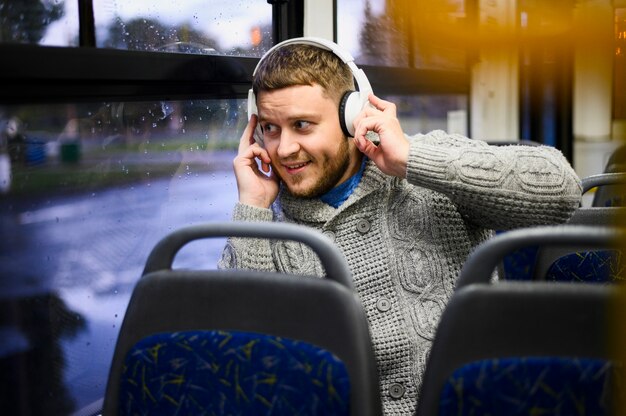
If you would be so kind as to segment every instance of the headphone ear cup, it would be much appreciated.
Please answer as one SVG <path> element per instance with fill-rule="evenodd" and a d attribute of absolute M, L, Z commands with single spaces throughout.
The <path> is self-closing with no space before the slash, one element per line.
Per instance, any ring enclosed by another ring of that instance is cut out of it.
<path fill-rule="evenodd" d="M 258 115 L 258 112 L 256 104 L 256 98 L 253 89 L 249 89 L 248 93 L 247 106 L 247 110 L 248 120 L 251 120 L 250 119 L 253 114 Z"/>
<path fill-rule="evenodd" d="M 353 137 L 355 132 L 353 123 L 357 116 L 361 110 L 361 102 L 359 92 L 355 91 L 347 91 L 341 98 L 339 106 L 339 118 L 341 127 L 344 134 L 349 137 Z"/>

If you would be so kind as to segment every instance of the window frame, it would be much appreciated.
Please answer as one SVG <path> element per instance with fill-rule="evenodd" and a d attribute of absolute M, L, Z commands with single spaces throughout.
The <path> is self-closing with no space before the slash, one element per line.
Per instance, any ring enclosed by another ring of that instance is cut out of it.
<path fill-rule="evenodd" d="M 224 98 L 243 98 L 247 96 L 257 58 L 205 55 L 192 55 L 173 53 L 132 51 L 98 48 L 52 47 L 16 44 L 1 44 L 0 54 L 11 57 L 0 68 L 0 103 L 7 104 L 105 100 L 120 101 L 143 101 L 155 99 Z"/>
<path fill-rule="evenodd" d="M 252 73 L 260 58 L 213 55 L 192 55 L 173 53 L 118 50 L 95 47 L 95 31 L 92 0 L 79 1 L 79 47 L 53 47 L 25 44 L 0 43 L 0 55 L 8 57 L 0 68 L 0 104 L 38 103 L 105 100 L 140 101 L 159 99 L 218 98 L 245 98 L 252 81 Z M 470 71 L 449 71 L 363 65 L 363 69 L 378 95 L 470 94 Z M 303 35 L 304 0 L 267 0 L 273 7 L 272 25 L 275 42 Z M 476 0 L 466 0 L 469 20 L 476 18 Z M 336 0 L 334 6 L 336 27 Z"/>

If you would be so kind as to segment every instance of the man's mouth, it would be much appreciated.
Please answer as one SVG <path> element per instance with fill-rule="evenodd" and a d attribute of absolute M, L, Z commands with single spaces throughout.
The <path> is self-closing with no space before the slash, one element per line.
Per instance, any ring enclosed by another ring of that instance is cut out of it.
<path fill-rule="evenodd" d="M 283 166 L 288 174 L 295 174 L 299 173 L 305 169 L 305 168 L 312 162 L 309 161 L 305 162 L 297 163 L 283 164 Z"/>

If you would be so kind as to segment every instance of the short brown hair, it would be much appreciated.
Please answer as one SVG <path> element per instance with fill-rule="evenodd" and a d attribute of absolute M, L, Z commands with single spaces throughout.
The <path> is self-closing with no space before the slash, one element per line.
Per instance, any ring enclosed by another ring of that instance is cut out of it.
<path fill-rule="evenodd" d="M 355 89 L 353 76 L 349 67 L 333 52 L 316 46 L 305 44 L 289 44 L 272 51 L 268 56 L 264 57 L 255 75 L 253 82 L 253 91 L 257 97 L 259 91 L 280 89 L 296 85 L 310 85 L 317 84 L 321 86 L 327 96 L 331 98 L 338 104 L 344 93 Z"/>

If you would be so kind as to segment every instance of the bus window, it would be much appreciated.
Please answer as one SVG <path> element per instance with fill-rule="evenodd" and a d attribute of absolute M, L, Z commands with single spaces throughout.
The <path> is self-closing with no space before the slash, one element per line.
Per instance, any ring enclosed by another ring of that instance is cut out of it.
<path fill-rule="evenodd" d="M 230 55 L 260 57 L 272 44 L 272 6 L 266 2 L 254 2 L 242 0 L 230 2 L 216 1 L 204 2 L 203 7 L 198 7 L 198 1 L 188 0 L 172 2 L 156 2 L 148 0 L 125 2 L 110 0 L 94 0 L 94 6 L 97 46 L 119 49 L 184 53 Z"/>
<path fill-rule="evenodd" d="M 390 2 L 382 0 L 337 0 L 336 21 L 338 43 L 349 50 L 357 63 L 362 65 L 373 84 L 375 93 L 383 98 L 396 103 L 399 118 L 403 128 L 408 134 L 425 133 L 437 129 L 468 135 L 468 121 L 469 95 L 466 62 L 468 50 L 461 45 L 455 45 L 450 37 L 434 36 L 423 27 L 424 22 L 434 23 L 452 30 L 459 28 L 468 19 L 465 0 L 447 0 L 435 2 L 402 2 Z M 388 83 L 387 79 L 393 79 L 393 83 Z"/>
<path fill-rule="evenodd" d="M 466 67 L 467 46 L 459 42 L 468 18 L 465 0 L 419 1 L 403 1 L 393 2 L 382 0 L 337 0 L 337 33 L 338 43 L 350 51 L 358 64 L 367 65 L 409 67 L 419 69 L 430 69 L 464 71 Z M 360 28 L 359 32 L 353 29 Z"/>
<path fill-rule="evenodd" d="M 452 133 L 462 134 L 467 136 L 468 116 L 468 103 L 467 96 L 462 94 L 442 94 L 438 95 L 396 96 L 386 96 L 383 98 L 395 103 L 397 107 L 397 114 L 403 129 L 408 134 L 427 133 L 433 130 L 442 130 Z"/>
<path fill-rule="evenodd" d="M 0 200 L 0 229 L 4 238 L 0 240 L 0 293 L 0 367 L 3 375 L 20 374 L 12 382 L 5 382 L 4 396 L 23 398 L 0 405 L 1 414 L 69 414 L 103 397 L 114 346 L 132 288 L 140 276 L 148 253 L 160 238 L 179 227 L 209 221 L 229 221 L 237 196 L 232 164 L 241 133 L 247 121 L 246 101 L 242 99 L 123 102 L 104 102 L 0 106 L 0 123 L 4 147 L 10 156 L 10 181 Z M 197 242 L 183 250 L 175 261 L 176 267 L 197 268 L 215 268 L 225 239 L 210 239 Z"/>
<path fill-rule="evenodd" d="M 243 0 L 231 2 L 208 1 L 199 8 L 196 1 L 184 0 L 173 2 L 157 2 L 144 0 L 128 2 L 121 2 L 113 0 L 92 0 L 97 47 L 130 50 L 259 57 L 272 46 L 272 6 L 266 2 L 252 2 Z M 13 43 L 28 43 L 49 46 L 79 46 L 79 0 L 25 1 L 0 0 L 0 42 Z"/>

